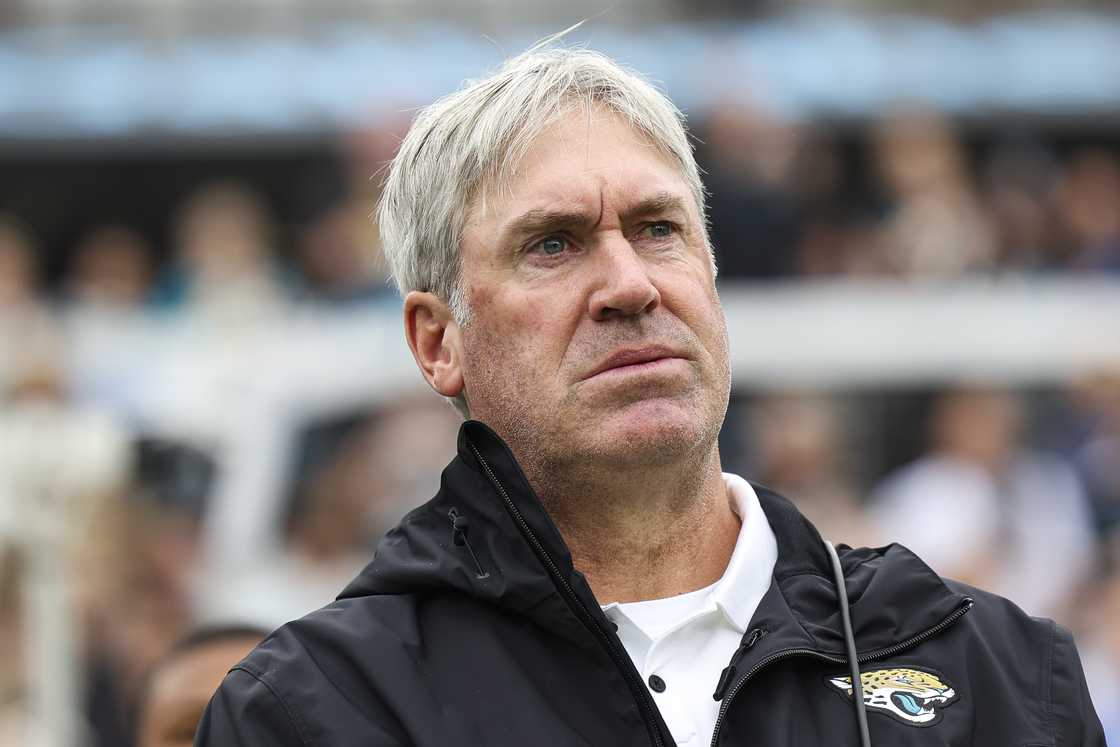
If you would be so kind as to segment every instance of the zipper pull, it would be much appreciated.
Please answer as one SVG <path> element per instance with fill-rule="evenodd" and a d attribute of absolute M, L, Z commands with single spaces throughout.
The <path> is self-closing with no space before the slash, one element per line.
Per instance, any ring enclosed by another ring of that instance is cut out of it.
<path fill-rule="evenodd" d="M 459 513 L 457 508 L 453 507 L 448 511 L 448 516 L 451 521 L 452 529 L 452 540 L 454 545 L 462 547 L 466 542 L 466 532 L 469 527 L 469 523 L 466 517 Z"/>
<path fill-rule="evenodd" d="M 757 628 L 751 631 L 745 642 L 741 644 L 734 654 L 728 666 L 722 671 L 713 696 L 714 700 L 718 701 L 722 700 L 735 675 L 738 664 L 742 658 L 767 632 L 761 628 Z"/>
<path fill-rule="evenodd" d="M 452 530 L 452 541 L 453 545 L 466 548 L 476 567 L 476 578 L 480 580 L 488 578 L 490 574 L 484 570 L 468 539 L 469 522 L 466 515 L 460 513 L 457 508 L 451 507 L 447 514 L 451 522 Z"/>

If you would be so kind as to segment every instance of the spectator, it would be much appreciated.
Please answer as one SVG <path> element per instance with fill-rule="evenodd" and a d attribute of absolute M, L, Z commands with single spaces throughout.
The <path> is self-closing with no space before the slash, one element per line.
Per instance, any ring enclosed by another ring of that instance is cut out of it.
<path fill-rule="evenodd" d="M 722 280 L 738 278 L 769 278 L 789 276 L 794 270 L 794 250 L 799 237 L 800 225 L 797 201 L 790 182 L 799 145 L 798 133 L 794 128 L 757 108 L 728 104 L 711 111 L 707 124 L 706 167 L 711 235 Z"/>
<path fill-rule="evenodd" d="M 182 211 L 178 226 L 177 258 L 181 266 L 188 309 L 198 319 L 222 325 L 249 325 L 274 316 L 283 299 L 273 264 L 275 260 L 268 215 L 265 206 L 254 194 L 241 185 L 226 182 L 206 186 L 189 199 Z"/>
<path fill-rule="evenodd" d="M 1085 497 L 1073 469 L 1059 457 L 1030 451 L 1020 444 L 1023 415 L 1019 401 L 1009 392 L 984 388 L 961 388 L 947 392 L 936 402 L 931 420 L 934 446 L 927 455 L 887 476 L 876 490 L 873 513 L 882 537 L 895 539 L 921 555 L 937 572 L 1012 598 L 1029 613 L 1069 620 L 1066 605 L 1093 566 L 1095 543 Z"/>
<path fill-rule="evenodd" d="M 874 225 L 866 207 L 860 204 L 859 191 L 851 182 L 838 142 L 824 128 L 803 126 L 800 146 L 792 166 L 790 185 L 796 193 L 800 208 L 802 225 L 796 250 L 796 274 L 804 276 L 866 275 L 874 270 L 866 265 L 872 258 L 868 248 L 875 245 Z"/>
<path fill-rule="evenodd" d="M 61 723 L 60 733 L 84 732 L 85 725 L 70 708 L 80 707 L 65 687 L 60 687 L 60 672 L 73 676 L 98 624 L 115 577 L 104 561 L 106 548 L 104 516 L 114 508 L 129 467 L 126 435 L 110 417 L 70 403 L 58 361 L 43 357 L 26 366 L 0 402 L 0 563 L 0 624 L 0 689 L 5 690 L 7 710 L 17 728 L 37 731 Z M 29 741 L 63 736 L 27 733 Z M 57 627 L 44 625 L 44 602 L 50 605 L 47 614 Z"/>
<path fill-rule="evenodd" d="M 267 630 L 250 626 L 222 626 L 200 629 L 177 643 L 150 672 L 141 700 L 138 747 L 188 747 L 193 743 L 194 735 L 206 705 L 227 672 L 267 635 Z"/>
<path fill-rule="evenodd" d="M 1009 144 L 998 147 L 984 165 L 984 207 L 991 217 L 996 241 L 996 262 L 1000 271 L 1038 272 L 1059 270 L 1064 260 L 1061 251 L 1062 237 L 1059 232 L 1060 220 L 1058 189 L 1061 172 L 1058 164 L 1051 154 L 1037 145 Z"/>
<path fill-rule="evenodd" d="M 206 617 L 232 615 L 275 627 L 330 602 L 370 559 L 377 539 L 405 513 L 426 500 L 438 485 L 438 475 L 446 458 L 454 453 L 458 419 L 453 410 L 435 398 L 405 399 L 350 432 L 333 453 L 309 476 L 300 492 L 285 540 L 274 548 L 263 549 L 257 562 L 221 591 L 221 598 L 207 601 Z"/>
<path fill-rule="evenodd" d="M 1100 149 L 1084 149 L 1074 154 L 1067 170 L 1063 193 L 1063 207 L 1073 246 L 1072 264 L 1075 269 L 1116 273 L 1120 271 L 1120 160 L 1115 155 Z"/>
<path fill-rule="evenodd" d="M 0 307 L 6 314 L 19 313 L 28 307 L 35 305 L 38 280 L 31 240 L 26 230 L 15 216 L 0 214 Z"/>
<path fill-rule="evenodd" d="M 1075 463 L 1082 477 L 1092 503 L 1098 529 L 1105 539 L 1120 535 L 1120 370 L 1086 378 L 1073 392 L 1075 401 L 1087 424 L 1087 431 L 1074 455 Z M 1111 559 L 1120 563 L 1120 554 Z"/>
<path fill-rule="evenodd" d="M 93 569 L 106 581 L 96 587 L 101 592 L 93 601 L 90 642 L 86 645 L 92 697 L 87 709 L 100 747 L 127 747 L 131 742 L 135 710 L 144 690 L 145 675 L 190 627 L 190 587 L 197 563 L 197 522 L 189 514 L 139 494 L 101 524 L 100 543 L 106 546 L 100 566 Z"/>
<path fill-rule="evenodd" d="M 410 121 L 403 108 L 386 105 L 372 120 L 380 123 L 347 131 L 338 140 L 338 163 L 328 169 L 320 169 L 301 184 L 300 202 L 304 211 L 296 243 L 298 260 L 312 298 L 337 308 L 373 304 L 399 309 L 399 299 L 388 283 L 388 265 L 383 255 L 378 228 L 370 213 L 380 194 L 380 170 L 393 155 Z"/>
<path fill-rule="evenodd" d="M 382 254 L 376 225 L 368 215 L 373 201 L 368 202 L 349 192 L 341 177 L 332 171 L 311 173 L 301 186 L 304 193 L 301 200 L 302 215 L 296 242 L 296 256 L 308 296 L 313 300 L 337 308 L 382 304 L 395 310 L 399 307 L 399 299 L 388 283 L 386 263 Z"/>
<path fill-rule="evenodd" d="M 147 302 L 153 276 L 151 252 L 143 238 L 129 229 L 118 226 L 107 226 L 96 229 L 79 245 L 72 260 L 67 281 L 67 294 L 72 301 L 83 306 L 109 310 L 132 310 Z"/>
<path fill-rule="evenodd" d="M 65 296 L 69 302 L 64 317 L 67 333 L 70 382 L 75 396 L 81 400 L 103 405 L 122 415 L 134 415 L 140 399 L 150 384 L 145 381 L 155 332 L 151 320 L 144 312 L 151 295 L 154 270 L 150 248 L 141 236 L 129 229 L 118 226 L 106 226 L 94 230 L 78 245 L 64 281 Z"/>
<path fill-rule="evenodd" d="M 750 408 L 748 442 L 753 446 L 747 472 L 752 478 L 789 497 L 828 539 L 854 546 L 865 544 L 869 532 L 845 464 L 841 447 L 844 437 L 834 403 L 824 397 L 807 394 L 786 394 L 763 397 Z"/>
<path fill-rule="evenodd" d="M 966 172 L 965 157 L 948 121 L 931 112 L 914 109 L 898 109 L 886 118 L 875 133 L 874 156 L 891 204 L 890 211 L 882 225 L 879 258 L 886 273 L 913 279 L 952 278 L 967 272 L 989 268 L 995 260 L 995 246 L 987 217 L 980 207 Z"/>
<path fill-rule="evenodd" d="M 36 259 L 36 249 L 28 231 L 15 216 L 0 214 L 0 397 L 19 380 L 24 379 L 47 359 L 54 359 L 59 346 L 56 325 L 39 297 L 39 275 Z"/>

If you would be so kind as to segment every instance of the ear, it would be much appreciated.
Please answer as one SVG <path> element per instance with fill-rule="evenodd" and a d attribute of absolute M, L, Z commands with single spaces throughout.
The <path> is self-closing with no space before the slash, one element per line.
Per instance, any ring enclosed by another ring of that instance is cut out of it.
<path fill-rule="evenodd" d="M 406 339 L 419 368 L 430 386 L 437 392 L 446 397 L 456 397 L 463 392 L 463 377 L 461 361 L 462 339 L 460 328 L 454 320 L 447 304 L 432 293 L 415 291 L 409 291 L 404 300 L 404 319 Z"/>

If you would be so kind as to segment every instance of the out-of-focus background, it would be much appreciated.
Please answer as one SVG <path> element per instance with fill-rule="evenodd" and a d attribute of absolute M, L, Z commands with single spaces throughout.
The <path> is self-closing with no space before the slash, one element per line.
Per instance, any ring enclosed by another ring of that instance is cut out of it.
<path fill-rule="evenodd" d="M 711 219 L 732 343 L 735 391 L 722 440 L 725 467 L 785 492 L 835 541 L 875 545 L 896 539 L 918 551 L 938 571 L 1010 596 L 1032 614 L 1051 616 L 1074 629 L 1109 738 L 1120 744 L 1120 147 L 1120 14 L 1112 2 L 835 0 L 829 2 L 758 0 L 485 0 L 6 0 L 0 7 L 0 744 L 134 746 L 138 699 L 150 669 L 182 634 L 206 622 L 275 626 L 328 602 L 367 561 L 380 534 L 432 493 L 453 450 L 458 417 L 422 385 L 402 340 L 399 299 L 389 285 L 372 215 L 382 169 L 415 110 L 549 33 L 591 17 L 569 40 L 609 53 L 658 82 L 688 114 L 711 195 Z"/>

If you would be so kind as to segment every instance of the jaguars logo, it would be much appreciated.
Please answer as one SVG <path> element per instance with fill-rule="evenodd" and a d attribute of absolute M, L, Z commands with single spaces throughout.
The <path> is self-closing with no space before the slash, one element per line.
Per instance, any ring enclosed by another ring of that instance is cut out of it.
<path fill-rule="evenodd" d="M 890 668 L 861 672 L 862 694 L 866 707 L 885 714 L 904 723 L 917 726 L 932 726 L 942 719 L 941 710 L 959 699 L 957 693 L 935 673 L 909 668 Z M 828 680 L 829 685 L 846 698 L 852 697 L 851 676 L 838 676 Z"/>

